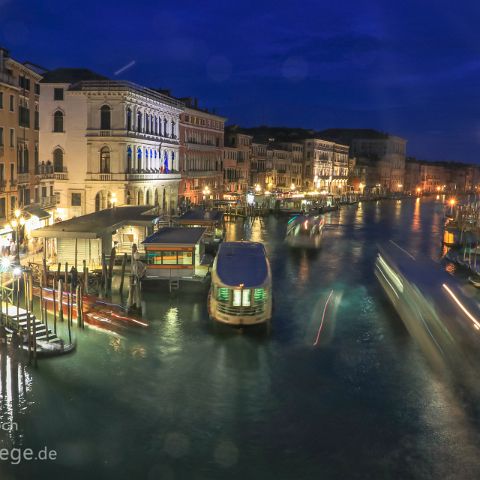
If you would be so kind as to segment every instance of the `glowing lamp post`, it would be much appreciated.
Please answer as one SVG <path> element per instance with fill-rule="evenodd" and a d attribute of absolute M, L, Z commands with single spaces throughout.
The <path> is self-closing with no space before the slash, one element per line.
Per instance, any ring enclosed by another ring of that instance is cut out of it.
<path fill-rule="evenodd" d="M 21 211 L 17 208 L 14 213 L 15 218 L 10 221 L 10 224 L 13 230 L 14 228 L 16 232 L 16 246 L 15 259 L 17 263 L 20 263 L 20 256 L 19 252 L 20 242 L 20 227 L 23 227 L 25 224 L 25 218 L 21 215 Z"/>
<path fill-rule="evenodd" d="M 255 192 L 258 194 L 260 194 L 262 189 L 260 185 L 258 184 L 256 184 L 255 187 Z"/>
<path fill-rule="evenodd" d="M 453 217 L 453 209 L 456 203 L 456 200 L 453 198 L 449 200 L 449 202 L 451 209 L 451 214 Z"/>
<path fill-rule="evenodd" d="M 203 190 L 203 197 L 204 203 L 206 206 L 207 199 L 211 192 L 209 187 L 207 184 Z"/>

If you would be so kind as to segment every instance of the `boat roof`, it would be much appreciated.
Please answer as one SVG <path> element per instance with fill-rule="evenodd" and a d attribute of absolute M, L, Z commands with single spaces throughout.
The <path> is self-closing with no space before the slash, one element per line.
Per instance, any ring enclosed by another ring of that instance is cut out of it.
<path fill-rule="evenodd" d="M 164 227 L 146 238 L 142 243 L 145 244 L 167 244 L 171 245 L 178 244 L 189 244 L 193 245 L 197 244 L 206 230 L 206 228 L 200 227 L 185 228 L 183 227 Z"/>
<path fill-rule="evenodd" d="M 220 245 L 217 257 L 216 272 L 221 282 L 227 285 L 236 286 L 242 284 L 246 287 L 253 287 L 258 286 L 264 283 L 268 276 L 269 270 L 264 245 L 257 242 L 225 242 Z"/>
<path fill-rule="evenodd" d="M 223 213 L 217 210 L 192 209 L 183 214 L 177 221 L 177 223 L 193 223 L 197 221 L 212 223 L 221 221 L 223 217 Z"/>
<path fill-rule="evenodd" d="M 100 238 L 106 233 L 110 233 L 125 225 L 151 225 L 153 220 L 157 217 L 153 213 L 155 207 L 149 206 L 115 206 L 114 208 L 106 209 L 77 217 L 45 227 L 34 230 L 30 233 L 32 237 L 58 238 Z"/>

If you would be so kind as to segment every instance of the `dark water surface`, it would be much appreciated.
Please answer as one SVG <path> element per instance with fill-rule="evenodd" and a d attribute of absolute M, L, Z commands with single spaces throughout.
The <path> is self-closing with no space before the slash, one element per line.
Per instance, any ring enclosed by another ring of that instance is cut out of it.
<path fill-rule="evenodd" d="M 92 330 L 79 334 L 79 349 L 73 356 L 42 361 L 36 371 L 1 357 L 1 422 L 17 421 L 20 430 L 0 433 L 3 445 L 37 449 L 45 446 L 58 452 L 57 461 L 23 462 L 16 467 L 0 461 L 0 478 L 119 479 L 350 479 L 354 478 L 407 479 L 480 479 L 480 428 L 475 399 L 435 375 L 378 288 L 372 271 L 377 241 L 393 238 L 414 253 L 439 258 L 443 212 L 441 203 L 426 199 L 371 203 L 348 207 L 328 215 L 323 247 L 316 255 L 289 251 L 283 243 L 286 219 L 270 217 L 249 225 L 228 224 L 228 239 L 248 239 L 265 242 L 271 262 L 274 286 L 274 316 L 270 336 L 254 330 L 244 333 L 212 326 L 207 315 L 205 294 L 179 293 L 174 296 L 153 292 L 145 294 L 145 311 L 151 327 L 147 333 L 119 337 Z M 332 303 L 315 346 L 325 302 L 333 289 Z"/>

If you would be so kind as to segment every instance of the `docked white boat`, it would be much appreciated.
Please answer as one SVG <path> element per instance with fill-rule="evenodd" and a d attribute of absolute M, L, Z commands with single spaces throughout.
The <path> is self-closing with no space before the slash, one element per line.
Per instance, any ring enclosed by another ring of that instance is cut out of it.
<path fill-rule="evenodd" d="M 269 321 L 272 315 L 272 287 L 270 267 L 263 244 L 255 242 L 245 242 L 225 242 L 220 245 L 219 250 L 213 265 L 211 288 L 209 294 L 208 304 L 209 314 L 212 319 L 227 324 L 241 326 L 259 324 Z"/>
<path fill-rule="evenodd" d="M 317 248 L 320 246 L 323 234 L 324 220 L 323 216 L 319 215 L 315 216 L 311 215 L 298 215 L 291 218 L 287 225 L 287 232 L 285 240 L 290 247 L 297 248 L 307 248 L 305 249 Z"/>

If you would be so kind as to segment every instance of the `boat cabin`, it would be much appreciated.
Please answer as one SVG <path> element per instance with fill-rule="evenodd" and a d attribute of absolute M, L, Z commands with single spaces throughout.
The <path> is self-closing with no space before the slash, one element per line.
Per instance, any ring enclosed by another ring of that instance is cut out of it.
<path fill-rule="evenodd" d="M 209 259 L 205 258 L 204 243 L 204 237 L 207 229 L 203 227 L 193 227 L 189 228 L 179 227 L 163 227 L 145 239 L 143 243 L 145 249 L 146 267 L 145 279 L 173 279 L 204 278 L 209 270 Z"/>
<path fill-rule="evenodd" d="M 206 231 L 205 236 L 205 242 L 207 243 L 211 242 L 218 243 L 224 239 L 225 233 L 225 229 L 223 216 L 223 212 L 216 210 L 206 210 L 202 208 L 196 208 L 188 211 L 175 221 L 175 224 L 179 226 L 192 227 L 205 227 Z"/>

